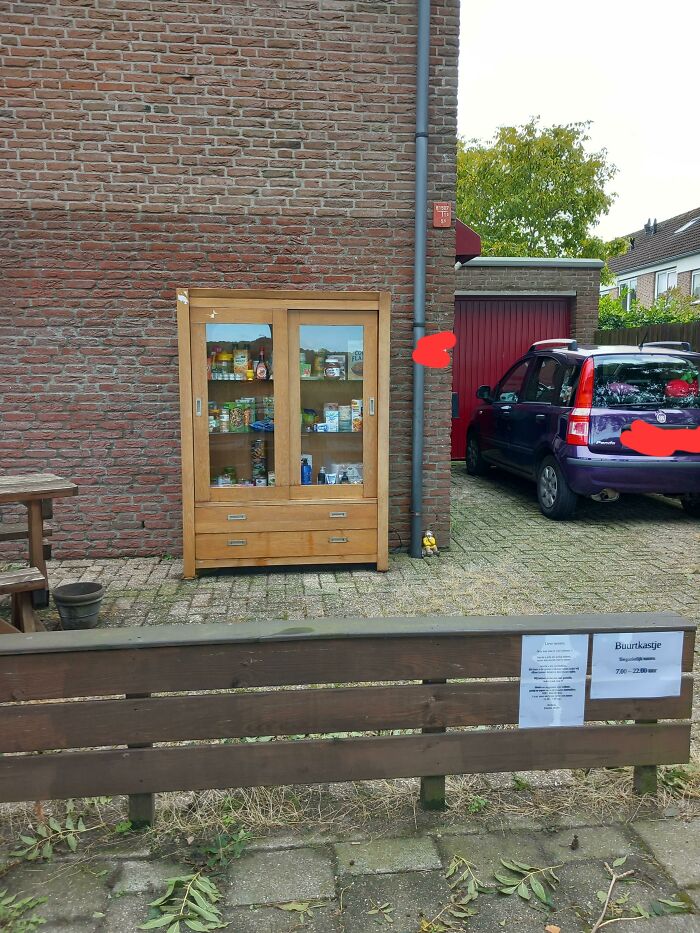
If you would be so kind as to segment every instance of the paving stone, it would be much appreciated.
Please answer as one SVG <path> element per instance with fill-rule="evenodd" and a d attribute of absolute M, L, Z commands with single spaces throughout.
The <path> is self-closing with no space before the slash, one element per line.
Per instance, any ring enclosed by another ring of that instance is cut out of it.
<path fill-rule="evenodd" d="M 458 856 L 475 865 L 478 877 L 485 883 L 491 883 L 494 871 L 502 870 L 500 859 L 512 859 L 541 868 L 548 864 L 542 843 L 542 834 L 524 833 L 512 833 L 504 836 L 489 834 L 458 836 L 444 836 L 436 841 L 446 867 L 454 856 Z"/>
<path fill-rule="evenodd" d="M 634 824 L 634 829 L 651 850 L 656 858 L 680 886 L 700 886 L 700 818 L 686 823 L 675 821 L 639 821 Z"/>
<path fill-rule="evenodd" d="M 380 874 L 408 871 L 427 871 L 441 869 L 440 857 L 433 841 L 427 837 L 407 837 L 405 838 L 392 838 L 368 841 L 359 844 L 345 843 L 338 844 L 334 847 L 338 863 L 339 874 L 351 875 Z"/>
<path fill-rule="evenodd" d="M 367 875 L 348 880 L 347 886 L 343 885 L 343 903 L 342 920 L 347 933 L 375 933 L 381 928 L 394 933 L 416 933 L 422 917 L 434 918 L 449 901 L 450 890 L 442 872 L 405 872 L 391 875 Z M 370 915 L 368 911 L 387 902 L 394 908 L 390 915 L 394 923 L 383 923 L 377 915 Z"/>
<path fill-rule="evenodd" d="M 92 928 L 95 933 L 135 933 L 140 925 L 147 920 L 149 912 L 149 901 L 154 898 L 142 895 L 138 896 L 127 896 L 113 897 L 109 900 L 105 917 Z"/>
<path fill-rule="evenodd" d="M 161 892 L 167 879 L 191 873 L 191 869 L 181 864 L 163 861 L 146 861 L 140 860 L 117 863 L 120 870 L 114 881 L 113 886 L 114 891 L 130 895 L 143 893 L 154 894 Z"/>
<path fill-rule="evenodd" d="M 328 850 L 307 848 L 291 850 L 253 853 L 236 861 L 230 870 L 230 880 L 227 886 L 226 899 L 229 906 L 236 906 L 256 904 L 265 905 L 308 899 L 327 899 L 335 897 L 335 881 L 332 861 Z"/>
<path fill-rule="evenodd" d="M 613 826 L 601 826 L 597 827 L 572 827 L 553 833 L 542 834 L 541 841 L 549 864 L 595 858 L 610 862 L 616 858 L 627 855 L 639 850 L 638 844 L 622 828 Z M 572 849 L 575 837 L 577 841 L 577 848 Z"/>
<path fill-rule="evenodd" d="M 288 912 L 277 908 L 265 907 L 241 907 L 222 912 L 226 921 L 230 922 L 230 928 L 233 933 L 299 933 L 343 933 L 343 929 L 340 925 L 338 906 L 335 901 L 318 907 L 314 907 L 303 915 L 298 912 Z"/>
<path fill-rule="evenodd" d="M 105 912 L 108 899 L 108 874 L 97 878 L 97 872 L 107 867 L 98 863 L 82 864 L 65 862 L 37 865 L 20 865 L 2 878 L 2 886 L 8 893 L 20 896 L 44 897 L 47 901 L 38 907 L 36 913 L 47 920 L 46 929 L 51 929 L 59 923 L 77 922 L 91 919 L 95 911 Z"/>

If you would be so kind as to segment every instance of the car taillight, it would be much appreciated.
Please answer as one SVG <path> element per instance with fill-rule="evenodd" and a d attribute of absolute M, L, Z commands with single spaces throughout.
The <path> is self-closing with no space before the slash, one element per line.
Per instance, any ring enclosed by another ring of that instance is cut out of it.
<path fill-rule="evenodd" d="M 569 445 L 578 446 L 587 446 L 589 439 L 590 418 L 593 399 L 594 373 L 594 360 L 589 357 L 583 362 L 573 409 L 569 416 L 566 441 Z"/>

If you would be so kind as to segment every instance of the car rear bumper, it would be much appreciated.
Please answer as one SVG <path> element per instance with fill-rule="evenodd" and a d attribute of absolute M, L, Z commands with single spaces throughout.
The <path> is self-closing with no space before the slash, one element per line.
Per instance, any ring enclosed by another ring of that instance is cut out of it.
<path fill-rule="evenodd" d="M 650 493 L 671 494 L 700 493 L 700 456 L 689 455 L 683 458 L 659 458 L 643 456 L 631 457 L 602 456 L 593 454 L 587 448 L 583 453 L 577 452 L 564 458 L 564 467 L 567 480 L 573 491 L 581 495 L 593 495 L 608 487 L 622 493 Z"/>

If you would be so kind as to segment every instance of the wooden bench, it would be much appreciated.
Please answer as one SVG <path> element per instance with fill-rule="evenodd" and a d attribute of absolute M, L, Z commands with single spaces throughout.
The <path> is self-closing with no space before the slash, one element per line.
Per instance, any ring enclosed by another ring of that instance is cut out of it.
<path fill-rule="evenodd" d="M 694 625 L 674 614 L 628 613 L 601 616 L 588 615 L 479 618 L 348 620 L 321 623 L 203 624 L 6 636 L 0 639 L 0 752 L 5 753 L 0 772 L 0 802 L 120 794 L 130 795 L 130 817 L 135 824 L 152 821 L 154 792 L 313 783 L 421 776 L 423 805 L 437 808 L 444 803 L 444 774 L 634 765 L 637 790 L 654 790 L 655 766 L 689 761 Z M 522 635 L 527 634 L 649 632 L 684 631 L 682 690 L 679 696 L 654 699 L 586 700 L 584 726 L 572 728 L 517 729 Z M 408 730 L 415 733 L 324 738 L 325 733 Z M 270 735 L 308 737 L 256 743 L 229 740 Z M 448 731 L 454 727 L 505 726 L 512 728 Z M 153 743 L 191 743 L 154 747 Z M 280 689 L 312 685 L 312 689 Z"/>
<path fill-rule="evenodd" d="M 44 630 L 34 611 L 30 594 L 35 591 L 44 590 L 46 586 L 46 578 L 36 567 L 29 567 L 24 569 L 0 573 L 0 595 L 12 595 L 12 625 L 0 619 L 0 633 L 5 634 L 29 633 Z"/>

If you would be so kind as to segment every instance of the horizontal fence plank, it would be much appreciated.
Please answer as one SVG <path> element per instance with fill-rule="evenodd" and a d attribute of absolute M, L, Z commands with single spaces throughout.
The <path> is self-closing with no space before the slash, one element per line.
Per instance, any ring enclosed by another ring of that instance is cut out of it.
<path fill-rule="evenodd" d="M 225 689 L 240 687 L 277 686 L 323 683 L 356 683 L 395 680 L 447 680 L 494 677 L 514 677 L 520 674 L 521 635 L 467 633 L 441 636 L 370 637 L 354 639 L 351 646 L 343 639 L 290 640 L 256 643 L 139 647 L 109 651 L 12 655 L 0 655 L 0 702 L 73 697 Z M 694 631 L 685 631 L 683 670 L 692 671 Z"/>
<path fill-rule="evenodd" d="M 0 713 L 0 753 L 257 736 L 506 724 L 517 723 L 519 708 L 519 681 L 495 681 L 491 682 L 289 690 L 264 692 L 100 700 L 63 703 L 37 703 L 3 707 Z M 586 700 L 586 721 L 673 719 L 691 718 L 693 677 L 685 674 L 680 697 L 622 700 Z"/>
<path fill-rule="evenodd" d="M 676 630 L 695 631 L 696 625 L 674 612 L 625 612 L 602 614 L 587 613 L 513 616 L 423 617 L 386 617 L 379 619 L 353 618 L 291 625 L 287 622 L 246 623 L 186 624 L 41 633 L 40 636 L 21 635 L 0 639 L 0 656 L 89 651 L 108 651 L 128 648 L 256 643 L 275 641 L 306 641 L 334 639 L 393 638 L 458 635 L 512 635 L 561 633 L 565 634 L 606 632 L 661 631 Z"/>
<path fill-rule="evenodd" d="M 345 781 L 468 773 L 684 763 L 690 759 L 690 724 L 671 724 L 461 732 L 444 734 L 252 744 L 78 752 L 6 757 L 0 770 L 0 800 L 11 801 L 188 790 Z"/>

